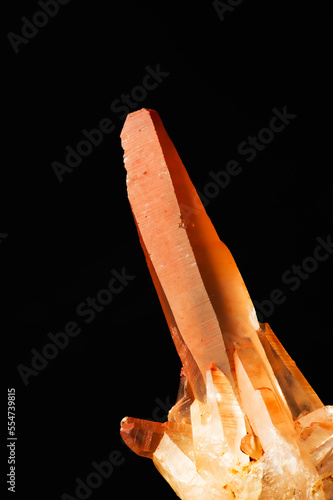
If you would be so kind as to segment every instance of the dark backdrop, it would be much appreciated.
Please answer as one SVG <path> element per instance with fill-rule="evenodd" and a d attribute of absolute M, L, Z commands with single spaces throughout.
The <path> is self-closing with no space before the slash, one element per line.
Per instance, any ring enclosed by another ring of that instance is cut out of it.
<path fill-rule="evenodd" d="M 220 236 L 233 253 L 263 322 L 267 320 L 325 404 L 333 403 L 330 388 L 332 340 L 331 312 L 332 228 L 332 197 L 328 132 L 333 113 L 328 108 L 328 49 L 325 4 L 305 6 L 303 2 L 234 0 L 222 7 L 208 1 L 167 3 L 162 6 L 155 1 L 87 2 L 14 1 L 8 7 L 4 31 L 3 121 L 4 127 L 0 241 L 3 318 L 9 319 L 3 335 L 7 342 L 5 350 L 9 387 L 15 387 L 17 407 L 16 483 L 17 498 L 77 498 L 77 480 L 102 482 L 92 492 L 80 490 L 81 498 L 155 498 L 163 494 L 170 499 L 176 496 L 148 459 L 136 457 L 119 439 L 119 421 L 126 415 L 164 420 L 176 396 L 181 366 L 146 266 L 127 198 L 120 135 L 126 113 L 142 107 L 157 109 L 197 189 L 206 199 L 206 208 Z M 117 273 L 129 275 L 122 288 L 102 310 L 87 312 L 87 297 L 94 298 Z M 221 179 L 230 159 L 238 162 L 241 172 L 221 186 L 213 182 L 213 174 Z M 109 477 L 100 481 L 93 466 L 111 458 L 115 465 Z M 283 131 L 267 132 L 271 121 L 275 113 L 285 114 Z M 249 136 L 263 139 L 250 151 Z M 69 341 L 60 333 L 66 329 L 72 335 Z M 40 356 L 44 351 L 51 359 L 44 361 Z M 63 346 L 55 349 L 54 338 Z M 102 126 L 103 133 L 91 132 Z"/>

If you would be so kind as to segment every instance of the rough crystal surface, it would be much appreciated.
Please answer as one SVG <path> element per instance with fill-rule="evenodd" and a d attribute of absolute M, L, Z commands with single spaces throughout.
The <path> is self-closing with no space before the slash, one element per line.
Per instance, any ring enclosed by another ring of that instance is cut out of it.
<path fill-rule="evenodd" d="M 127 178 L 128 194 L 142 248 L 174 342 L 183 366 L 178 397 L 165 423 L 154 422 L 128 417 L 121 421 L 121 434 L 126 444 L 139 455 L 150 458 L 180 498 L 188 500 L 200 499 L 209 500 L 268 500 L 272 499 L 333 500 L 333 407 L 323 404 L 267 324 L 259 324 L 250 296 L 230 251 L 219 238 L 157 113 L 152 110 L 142 109 L 128 115 L 121 134 Z"/>

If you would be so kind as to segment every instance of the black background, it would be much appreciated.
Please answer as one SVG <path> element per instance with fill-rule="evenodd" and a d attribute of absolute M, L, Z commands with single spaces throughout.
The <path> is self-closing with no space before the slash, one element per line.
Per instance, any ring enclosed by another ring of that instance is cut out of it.
<path fill-rule="evenodd" d="M 21 34 L 23 15 L 31 20 L 40 7 L 33 1 L 13 1 L 8 8 L 3 36 L 5 73 L 3 90 L 4 158 L 1 173 L 1 271 L 3 290 L 3 317 L 9 320 L 5 330 L 8 386 L 17 388 L 17 498 L 60 499 L 64 492 L 75 497 L 76 477 L 84 480 L 94 470 L 91 463 L 105 461 L 113 450 L 119 450 L 126 460 L 88 498 L 155 498 L 160 495 L 175 499 L 175 494 L 147 459 L 137 457 L 120 441 L 119 422 L 126 415 L 166 419 L 166 412 L 158 406 L 158 400 L 172 405 L 177 393 L 180 365 L 141 250 L 127 197 L 120 137 L 124 119 L 109 106 L 142 82 L 148 65 L 170 74 L 130 111 L 144 107 L 157 110 L 197 189 L 203 193 L 211 172 L 220 172 L 229 160 L 237 159 L 244 170 L 206 206 L 219 235 L 233 253 L 253 299 L 263 301 L 278 287 L 287 298 L 266 319 L 326 405 L 332 402 L 330 387 L 332 340 L 331 313 L 331 256 L 293 292 L 280 279 L 284 272 L 313 254 L 318 236 L 325 240 L 332 230 L 332 197 L 328 132 L 332 114 L 328 107 L 328 43 L 325 4 L 305 6 L 303 2 L 257 1 L 245 0 L 221 21 L 211 1 L 169 2 L 161 7 L 156 1 L 82 2 L 71 0 L 53 19 L 15 53 L 6 35 L 10 32 Z M 77 321 L 83 331 L 37 375 L 29 377 L 26 387 L 16 368 L 20 364 L 30 366 L 33 348 L 40 352 L 48 341 L 47 333 L 62 331 L 67 321 Z M 102 118 L 111 118 L 116 128 L 60 182 L 51 165 L 55 160 L 64 164 L 67 144 L 74 148 L 83 139 L 82 130 L 96 128 Z M 124 268 L 135 277 L 89 325 L 75 313 L 77 306 L 89 296 L 93 297 L 109 282 L 111 270 Z M 236 151 L 239 144 L 268 125 L 274 108 L 283 109 L 298 116 L 250 163 Z"/>

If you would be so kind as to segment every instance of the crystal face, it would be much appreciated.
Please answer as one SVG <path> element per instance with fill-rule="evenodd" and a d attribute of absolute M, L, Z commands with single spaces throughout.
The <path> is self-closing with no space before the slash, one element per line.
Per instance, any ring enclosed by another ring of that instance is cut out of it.
<path fill-rule="evenodd" d="M 121 423 L 121 435 L 126 444 L 140 456 L 151 458 L 156 467 L 181 499 L 225 500 L 333 499 L 333 406 L 325 406 L 292 360 L 267 323 L 259 324 L 251 299 L 233 257 L 225 244 L 221 242 L 172 143 L 165 130 L 158 114 L 154 110 L 142 109 L 128 115 L 121 134 L 127 178 L 128 195 L 142 248 L 176 348 L 183 366 L 177 400 L 164 424 L 125 416 Z"/>

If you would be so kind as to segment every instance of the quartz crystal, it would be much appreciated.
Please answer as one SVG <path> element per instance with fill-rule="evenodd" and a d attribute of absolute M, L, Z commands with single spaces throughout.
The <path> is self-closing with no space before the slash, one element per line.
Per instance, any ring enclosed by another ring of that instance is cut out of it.
<path fill-rule="evenodd" d="M 125 443 L 138 455 L 149 458 L 181 499 L 226 500 L 333 499 L 333 406 L 325 406 L 292 360 L 267 323 L 259 324 L 253 304 L 238 268 L 227 246 L 220 240 L 182 163 L 156 111 L 143 109 L 128 115 L 121 134 L 127 178 L 128 195 L 143 251 L 175 345 L 182 363 L 178 397 L 164 424 L 125 416 L 121 423 L 121 435 Z"/>

